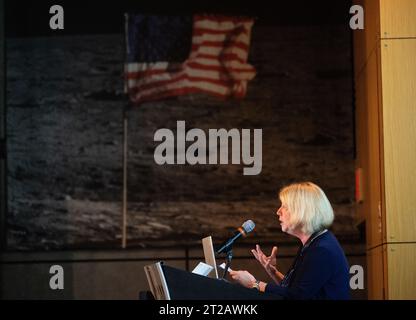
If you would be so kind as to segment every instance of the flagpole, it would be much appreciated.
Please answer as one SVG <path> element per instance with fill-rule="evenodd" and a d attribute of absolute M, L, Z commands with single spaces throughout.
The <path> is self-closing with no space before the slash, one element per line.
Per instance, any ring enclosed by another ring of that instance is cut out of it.
<path fill-rule="evenodd" d="M 123 112 L 123 181 L 122 204 L 122 241 L 121 245 L 123 249 L 126 248 L 127 236 L 127 149 L 128 127 L 127 106 L 125 106 Z"/>
<path fill-rule="evenodd" d="M 128 122 L 127 113 L 129 105 L 129 102 L 126 102 L 123 109 L 123 160 L 123 179 L 122 202 L 122 228 L 121 246 L 123 249 L 126 248 L 127 242 L 127 153 L 128 147 L 127 143 L 128 133 Z M 125 57 L 127 57 L 129 52 L 128 39 L 128 15 L 126 12 L 125 17 L 125 53 Z M 124 93 L 127 94 L 128 90 L 127 80 L 125 77 L 124 86 Z M 124 65 L 124 75 L 126 75 L 126 65 Z"/>

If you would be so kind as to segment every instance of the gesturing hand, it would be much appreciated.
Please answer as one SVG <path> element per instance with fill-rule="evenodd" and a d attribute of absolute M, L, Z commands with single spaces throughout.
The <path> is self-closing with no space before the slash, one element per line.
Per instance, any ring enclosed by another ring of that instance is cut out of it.
<path fill-rule="evenodd" d="M 256 280 L 253 275 L 252 275 L 247 271 L 243 270 L 239 270 L 237 271 L 231 270 L 229 273 L 232 278 L 233 279 L 238 282 L 245 287 L 250 288 L 252 288 Z"/>
<path fill-rule="evenodd" d="M 266 256 L 261 249 L 259 245 L 256 245 L 256 249 L 252 249 L 251 251 L 256 259 L 257 259 L 272 279 L 274 282 L 278 283 L 283 279 L 284 275 L 279 272 L 276 267 L 276 260 L 277 248 L 278 247 L 274 246 L 270 255 L 271 256 Z"/>

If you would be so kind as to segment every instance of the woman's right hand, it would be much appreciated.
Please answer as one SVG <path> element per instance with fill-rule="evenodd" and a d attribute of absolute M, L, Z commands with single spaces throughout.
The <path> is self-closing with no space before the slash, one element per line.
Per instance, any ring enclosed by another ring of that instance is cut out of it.
<path fill-rule="evenodd" d="M 277 248 L 278 247 L 274 246 L 270 255 L 271 256 L 266 256 L 261 249 L 259 245 L 256 245 L 256 249 L 252 249 L 251 251 L 256 259 L 258 260 L 265 270 L 275 283 L 279 283 L 283 279 L 284 275 L 277 270 L 276 265 L 276 260 Z"/>

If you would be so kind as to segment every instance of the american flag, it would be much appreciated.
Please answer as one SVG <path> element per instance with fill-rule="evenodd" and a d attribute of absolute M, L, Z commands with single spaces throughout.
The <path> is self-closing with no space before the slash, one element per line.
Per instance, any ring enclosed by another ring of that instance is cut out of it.
<path fill-rule="evenodd" d="M 255 67 L 247 63 L 253 19 L 249 18 L 211 15 L 196 15 L 192 17 L 182 16 L 159 16 L 128 14 L 126 20 L 127 62 L 125 66 L 126 89 L 133 104 L 139 104 L 143 102 L 192 93 L 206 93 L 223 98 L 232 97 L 241 99 L 245 96 L 247 89 L 247 82 L 255 77 Z"/>

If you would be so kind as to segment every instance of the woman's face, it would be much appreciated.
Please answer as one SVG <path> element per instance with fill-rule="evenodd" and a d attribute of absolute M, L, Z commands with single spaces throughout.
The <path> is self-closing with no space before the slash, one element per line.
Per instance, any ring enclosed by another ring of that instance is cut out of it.
<path fill-rule="evenodd" d="M 282 202 L 281 206 L 278 209 L 276 213 L 278 217 L 281 227 L 282 231 L 284 232 L 288 232 L 290 228 L 289 227 L 289 217 L 290 213 L 286 205 Z"/>

